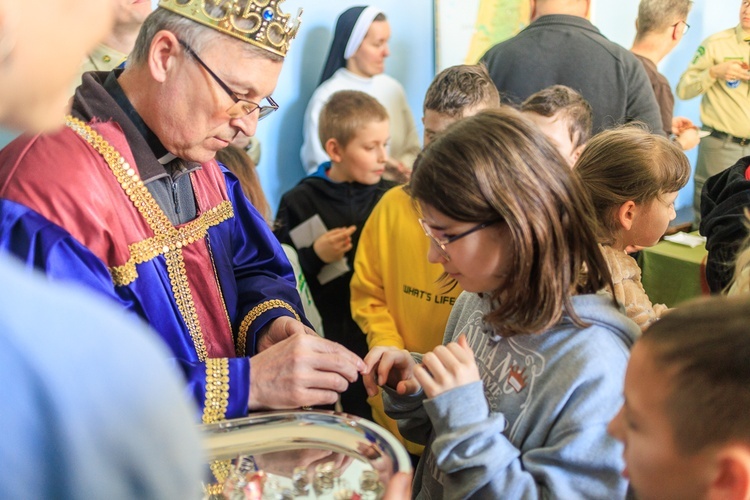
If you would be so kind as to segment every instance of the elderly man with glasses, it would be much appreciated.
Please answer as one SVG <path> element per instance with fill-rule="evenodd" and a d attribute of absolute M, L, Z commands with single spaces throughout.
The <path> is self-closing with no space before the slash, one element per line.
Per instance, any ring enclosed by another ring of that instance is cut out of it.
<path fill-rule="evenodd" d="M 366 367 L 360 358 L 340 346 L 315 335 L 305 321 L 290 264 L 263 219 L 245 198 L 238 180 L 215 163 L 215 153 L 229 144 L 239 132 L 252 137 L 258 121 L 279 108 L 271 97 L 292 38 L 298 29 L 298 18 L 282 13 L 276 1 L 244 0 L 160 0 L 159 7 L 145 20 L 126 68 L 107 73 L 87 73 L 76 93 L 66 127 L 58 133 L 16 139 L 0 155 L 0 244 L 56 280 L 76 281 L 100 292 L 150 324 L 170 349 L 206 422 L 241 416 L 255 409 L 331 404 Z M 119 356 L 117 352 L 101 352 L 102 358 Z"/>
<path fill-rule="evenodd" d="M 687 117 L 673 117 L 674 99 L 669 80 L 657 70 L 657 64 L 677 46 L 691 26 L 686 21 L 692 5 L 692 0 L 641 0 L 636 21 L 636 36 L 631 51 L 641 62 L 650 80 L 660 110 L 664 132 L 684 150 L 693 149 L 699 142 L 698 128 Z"/>

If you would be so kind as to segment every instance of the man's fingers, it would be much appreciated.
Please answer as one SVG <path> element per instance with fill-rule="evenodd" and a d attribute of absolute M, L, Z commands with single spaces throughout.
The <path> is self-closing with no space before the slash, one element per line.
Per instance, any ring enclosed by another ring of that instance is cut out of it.
<path fill-rule="evenodd" d="M 333 391 L 337 393 L 343 393 L 349 386 L 349 381 L 341 375 L 333 372 L 316 371 L 304 382 L 307 389 L 310 390 L 314 390 Z"/>
<path fill-rule="evenodd" d="M 314 342 L 312 346 L 313 351 L 322 354 L 328 354 L 333 355 L 324 359 L 333 362 L 340 361 L 334 365 L 339 367 L 346 366 L 350 366 L 354 367 L 354 371 L 358 373 L 367 373 L 368 367 L 361 358 L 340 344 L 331 341 L 320 337 L 307 337 L 310 341 Z"/>

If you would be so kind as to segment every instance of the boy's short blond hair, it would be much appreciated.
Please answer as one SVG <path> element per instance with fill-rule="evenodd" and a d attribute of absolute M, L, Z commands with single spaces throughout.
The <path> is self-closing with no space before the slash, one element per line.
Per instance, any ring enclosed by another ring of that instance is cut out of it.
<path fill-rule="evenodd" d="M 355 135 L 358 130 L 368 123 L 388 120 L 389 116 L 384 106 L 371 96 L 361 91 L 349 90 L 344 90 L 333 93 L 322 109 L 319 120 L 319 138 L 324 149 L 328 140 L 335 139 L 341 147 L 345 147 Z"/>
<path fill-rule="evenodd" d="M 438 74 L 431 83 L 426 93 L 423 106 L 424 111 L 430 110 L 435 112 L 453 117 L 462 117 L 465 110 L 471 108 L 488 109 L 500 107 L 500 95 L 486 68 L 482 63 L 474 65 L 458 65 L 447 68 Z"/>

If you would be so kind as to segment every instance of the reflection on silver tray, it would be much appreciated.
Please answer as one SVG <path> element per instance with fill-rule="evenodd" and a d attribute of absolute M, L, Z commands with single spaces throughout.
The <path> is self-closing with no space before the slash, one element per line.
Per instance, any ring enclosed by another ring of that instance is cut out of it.
<path fill-rule="evenodd" d="M 209 462 L 208 480 L 204 481 L 206 498 L 221 499 L 271 498 L 276 499 L 312 498 L 319 499 L 378 499 L 394 472 L 411 472 L 411 463 L 407 452 L 398 440 L 385 429 L 367 420 L 345 414 L 325 411 L 288 411 L 280 412 L 258 413 L 246 418 L 230 420 L 201 426 Z"/>

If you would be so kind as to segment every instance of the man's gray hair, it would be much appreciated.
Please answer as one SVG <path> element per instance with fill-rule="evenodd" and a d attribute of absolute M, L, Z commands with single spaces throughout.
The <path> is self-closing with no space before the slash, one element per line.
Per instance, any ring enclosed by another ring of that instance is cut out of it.
<path fill-rule="evenodd" d="M 200 53 L 206 46 L 217 41 L 241 44 L 249 57 L 264 57 L 276 62 L 283 62 L 283 57 L 220 32 L 214 29 L 162 8 L 158 8 L 149 15 L 142 26 L 135 43 L 134 48 L 129 57 L 127 64 L 136 66 L 144 63 L 147 59 L 150 47 L 154 37 L 158 32 L 164 30 L 169 31 L 192 48 L 196 52 Z M 210 15 L 219 16 L 223 13 L 222 7 L 213 6 L 216 12 L 209 12 Z"/>
<path fill-rule="evenodd" d="M 662 31 L 673 25 L 677 22 L 686 20 L 693 3 L 692 0 L 641 0 L 638 11 L 637 24 L 637 39 L 649 33 Z"/>

